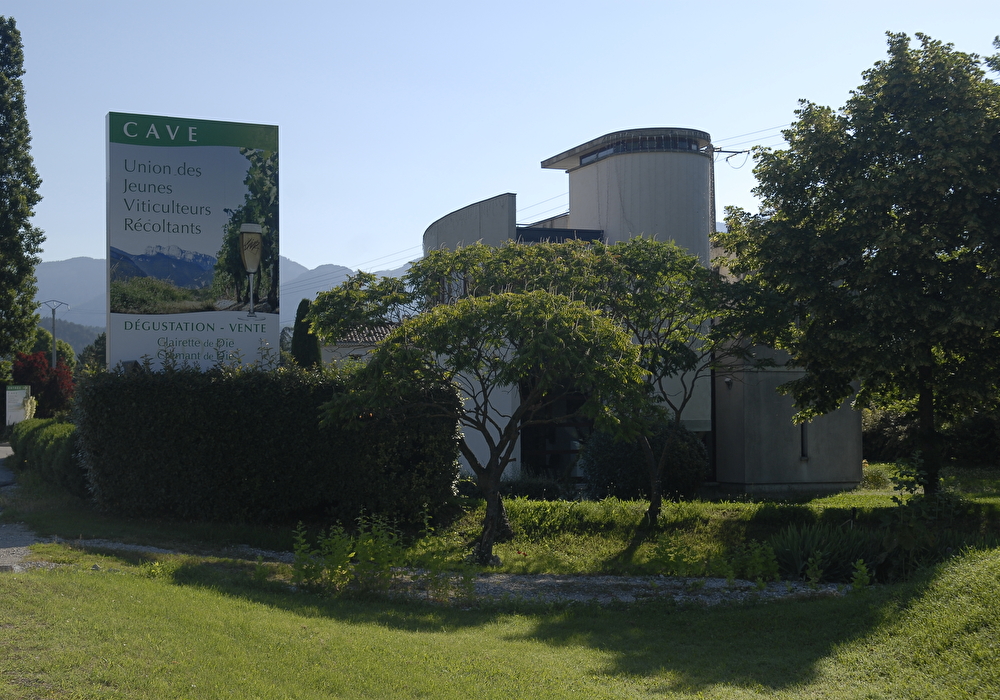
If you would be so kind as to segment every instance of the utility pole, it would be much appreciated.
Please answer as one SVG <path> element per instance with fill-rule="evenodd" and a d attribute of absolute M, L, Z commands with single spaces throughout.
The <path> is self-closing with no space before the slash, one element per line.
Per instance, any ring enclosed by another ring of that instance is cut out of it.
<path fill-rule="evenodd" d="M 57 307 L 66 306 L 69 310 L 69 304 L 56 300 L 47 300 L 40 303 L 50 307 L 52 312 L 52 350 L 51 365 L 52 369 L 55 369 L 57 365 L 57 351 L 56 328 L 55 316 Z"/>

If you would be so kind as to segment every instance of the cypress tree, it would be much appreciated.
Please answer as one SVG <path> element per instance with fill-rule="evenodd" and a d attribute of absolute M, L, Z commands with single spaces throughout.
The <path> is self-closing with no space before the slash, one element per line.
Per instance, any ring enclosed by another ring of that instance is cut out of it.
<path fill-rule="evenodd" d="M 11 358 L 16 351 L 26 350 L 34 340 L 38 318 L 34 297 L 37 291 L 34 273 L 44 236 L 42 231 L 31 225 L 30 220 L 34 213 L 34 207 L 41 199 L 38 191 L 41 181 L 35 169 L 30 152 L 30 133 L 26 115 L 24 86 L 21 79 L 24 73 L 21 37 L 13 18 L 0 16 L 0 357 L 7 359 L 0 361 L 0 377 L 10 377 Z"/>
<path fill-rule="evenodd" d="M 306 318 L 311 302 L 307 299 L 302 299 L 297 308 L 293 329 L 293 334 L 291 344 L 291 355 L 301 367 L 309 368 L 321 364 L 321 350 L 318 337 L 310 332 L 310 324 Z"/>

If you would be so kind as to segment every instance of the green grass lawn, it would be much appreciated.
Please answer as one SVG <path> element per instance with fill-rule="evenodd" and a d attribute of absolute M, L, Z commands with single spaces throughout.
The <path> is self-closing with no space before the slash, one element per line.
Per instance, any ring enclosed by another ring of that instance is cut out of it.
<path fill-rule="evenodd" d="M 705 609 L 664 605 L 608 609 L 588 607 L 526 611 L 466 610 L 403 602 L 332 600 L 285 590 L 230 571 L 206 578 L 199 559 L 170 559 L 160 564 L 66 551 L 64 567 L 0 576 L 0 695 L 5 698 L 462 698 L 646 698 L 925 698 L 990 697 L 1000 692 L 1000 604 L 994 590 L 1000 574 L 1000 552 L 964 555 L 912 582 L 843 597 Z"/>
<path fill-rule="evenodd" d="M 67 539 L 100 537 L 176 548 L 188 554 L 146 555 L 89 551 L 63 544 L 35 545 L 33 558 L 58 564 L 57 568 L 0 574 L 0 698 L 650 698 L 924 698 L 991 697 L 1000 695 L 1000 550 L 966 551 L 904 583 L 875 586 L 846 596 L 702 608 L 659 603 L 601 609 L 593 606 L 501 604 L 463 608 L 376 598 L 331 598 L 289 589 L 289 566 L 223 558 L 223 547 L 238 543 L 288 550 L 293 533 L 269 529 L 123 520 L 96 514 L 86 505 L 25 477 L 19 492 L 0 497 L 4 520 L 22 520 L 38 531 Z M 873 523 L 895 507 L 885 488 L 786 503 L 750 500 L 668 504 L 658 531 L 642 533 L 643 502 L 558 503 L 508 502 L 518 538 L 497 548 L 507 572 L 656 573 L 666 551 L 682 550 L 706 561 L 750 540 L 763 540 L 790 522 Z M 481 516 L 472 502 L 463 517 L 411 546 L 411 556 L 460 560 Z M 954 485 L 990 513 L 996 511 L 996 474 L 985 471 L 953 474 Z"/>

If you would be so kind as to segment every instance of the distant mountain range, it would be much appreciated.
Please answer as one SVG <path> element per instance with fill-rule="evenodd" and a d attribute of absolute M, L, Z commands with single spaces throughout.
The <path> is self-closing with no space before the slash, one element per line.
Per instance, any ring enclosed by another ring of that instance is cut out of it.
<path fill-rule="evenodd" d="M 111 277 L 113 281 L 124 281 L 137 277 L 147 277 L 169 281 L 176 287 L 187 289 L 201 289 L 211 285 L 217 258 L 205 254 L 184 250 L 176 246 L 148 246 L 143 254 L 130 254 L 114 247 L 110 247 L 111 265 Z"/>
<path fill-rule="evenodd" d="M 107 265 L 105 259 L 80 257 L 67 260 L 40 263 L 36 268 L 38 292 L 35 298 L 39 301 L 54 299 L 68 303 L 71 308 L 60 307 L 57 311 L 57 323 L 63 320 L 103 330 L 106 325 L 107 301 Z M 314 299 L 319 292 L 328 290 L 340 284 L 356 270 L 340 265 L 326 264 L 312 269 L 284 257 L 279 257 L 280 293 L 282 301 L 281 325 L 292 325 L 299 301 L 304 298 Z M 185 251 L 150 247 L 143 256 L 130 255 L 127 260 L 116 257 L 116 251 L 112 249 L 112 260 L 118 265 L 132 264 L 141 276 L 168 277 L 180 287 L 180 270 L 184 271 L 183 279 L 194 281 L 198 278 L 197 268 L 207 264 L 210 257 L 195 253 L 185 255 Z M 376 272 L 381 276 L 399 276 L 405 273 L 409 264 L 397 269 Z M 43 317 L 50 318 L 50 311 L 43 307 L 40 311 Z M 177 277 L 161 273 L 169 269 L 175 270 Z"/>
<path fill-rule="evenodd" d="M 60 307 L 57 311 L 57 320 L 64 320 L 102 330 L 106 327 L 107 300 L 106 291 L 108 271 L 105 259 L 79 257 L 66 260 L 40 263 L 36 268 L 38 284 L 37 301 L 56 299 L 70 304 L 70 308 Z M 112 249 L 112 259 L 116 264 L 116 274 L 125 274 L 124 268 L 130 265 L 135 268 L 129 276 L 148 276 L 171 279 L 176 285 L 196 288 L 199 277 L 214 266 L 215 259 L 207 255 L 185 251 L 176 247 L 149 246 L 143 255 L 131 255 Z M 302 298 L 314 299 L 318 293 L 335 287 L 356 271 L 342 265 L 326 264 L 312 269 L 284 257 L 279 257 L 279 264 L 282 325 L 293 325 L 295 309 Z M 396 269 L 379 271 L 378 275 L 395 277 L 403 275 L 409 268 L 409 264 Z M 725 231 L 724 223 L 716 222 L 716 230 Z M 189 284 L 181 284 L 181 279 L 189 280 Z"/>

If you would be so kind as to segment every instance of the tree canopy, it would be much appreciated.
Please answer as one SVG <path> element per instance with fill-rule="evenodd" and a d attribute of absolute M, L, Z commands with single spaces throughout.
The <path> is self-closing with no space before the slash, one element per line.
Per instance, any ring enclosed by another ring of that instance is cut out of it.
<path fill-rule="evenodd" d="M 490 452 L 490 464 L 481 464 L 468 442 L 462 450 L 488 499 L 499 485 L 499 476 L 512 456 L 519 430 L 553 419 L 545 414 L 546 408 L 570 397 L 612 395 L 610 383 L 598 391 L 589 388 L 587 377 L 561 363 L 583 348 L 589 372 L 597 371 L 595 362 L 611 362 L 604 351 L 598 354 L 580 334 L 582 316 L 575 321 L 574 335 L 553 326 L 564 306 L 579 315 L 584 311 L 628 341 L 631 368 L 627 373 L 618 358 L 613 361 L 620 393 L 629 393 L 630 401 L 607 404 L 622 435 L 647 444 L 658 420 L 679 423 L 697 385 L 724 357 L 748 353 L 730 321 L 739 308 L 732 285 L 674 244 L 637 238 L 613 245 L 574 242 L 492 247 L 478 244 L 454 250 L 435 250 L 412 265 L 404 280 L 380 279 L 359 273 L 338 288 L 319 295 L 310 312 L 314 330 L 329 341 L 378 326 L 399 325 L 399 330 L 380 348 L 372 365 L 386 377 L 413 376 L 413 371 L 387 370 L 379 357 L 402 353 L 400 339 L 421 328 L 420 344 L 447 369 L 444 380 L 458 383 L 466 400 L 462 426 L 471 433 L 483 435 Z M 652 494 L 650 516 L 655 523 L 658 511 L 667 448 L 658 454 L 647 448 L 647 468 Z M 498 395 L 519 390 L 521 405 L 498 422 Z M 539 326 L 531 343 L 525 342 L 524 318 Z"/>
<path fill-rule="evenodd" d="M 512 460 L 520 429 L 554 421 L 547 409 L 573 392 L 587 397 L 577 411 L 598 420 L 615 421 L 613 406 L 642 384 L 636 349 L 626 332 L 604 316 L 580 302 L 541 290 L 523 293 L 506 293 L 463 298 L 405 320 L 379 345 L 371 361 L 355 376 L 354 390 L 337 397 L 328 405 L 327 420 L 350 420 L 367 412 L 391 410 L 404 387 L 420 383 L 456 385 L 464 404 L 456 417 L 465 431 L 458 444 L 474 473 L 488 505 L 476 553 L 479 562 L 491 562 L 493 543 L 510 529 L 499 491 L 502 474 Z M 484 462 L 469 443 L 473 435 L 486 444 L 489 454 Z M 517 400 L 502 403 L 497 396 L 517 391 Z M 454 407 L 450 402 L 440 409 L 454 416 Z"/>
<path fill-rule="evenodd" d="M 35 330 L 34 342 L 29 352 L 33 353 L 40 352 L 44 352 L 51 358 L 53 338 L 52 333 L 39 325 Z M 59 337 L 56 341 L 56 352 L 57 362 L 65 363 L 71 371 L 75 371 L 77 364 L 77 359 L 74 351 L 71 345 Z"/>
<path fill-rule="evenodd" d="M 101 332 L 93 342 L 84 347 L 78 358 L 77 371 L 80 372 L 95 373 L 106 369 L 107 364 L 106 353 L 106 332 Z"/>
<path fill-rule="evenodd" d="M 935 490 L 941 457 L 935 422 L 943 415 L 956 415 L 997 400 L 1000 341 L 1000 88 L 984 69 L 1000 67 L 996 57 L 984 60 L 918 33 L 915 48 L 905 34 L 888 34 L 888 56 L 863 74 L 864 80 L 840 111 L 803 101 L 786 133 L 787 149 L 757 149 L 754 155 L 761 209 L 757 215 L 731 208 L 726 219 L 730 231 L 719 238 L 731 255 L 730 269 L 779 302 L 769 340 L 790 353 L 792 363 L 806 372 L 787 387 L 796 400 L 799 420 L 834 410 L 860 386 L 856 406 L 895 399 L 916 409 L 928 492 Z"/>
<path fill-rule="evenodd" d="M 22 79 L 24 73 L 21 37 L 13 18 L 0 16 L 0 375 L 9 376 L 13 353 L 29 348 L 34 339 L 34 329 L 38 321 L 34 297 L 37 290 L 34 271 L 44 237 L 43 232 L 31 224 L 34 208 L 41 198 L 38 192 L 41 181 L 35 169 L 30 151 L 30 131 L 26 116 L 25 94 Z"/>
<path fill-rule="evenodd" d="M 652 394 L 668 408 L 672 420 L 680 424 L 684 409 L 690 404 L 696 383 L 706 378 L 725 356 L 747 356 L 747 345 L 740 338 L 755 325 L 739 295 L 740 286 L 718 275 L 674 243 L 637 237 L 611 245 L 576 241 L 562 243 L 518 244 L 496 248 L 476 244 L 455 251 L 437 250 L 412 265 L 407 280 L 426 309 L 464 297 L 542 289 L 570 297 L 606 314 L 632 335 L 640 351 L 639 365 L 647 372 Z"/>

